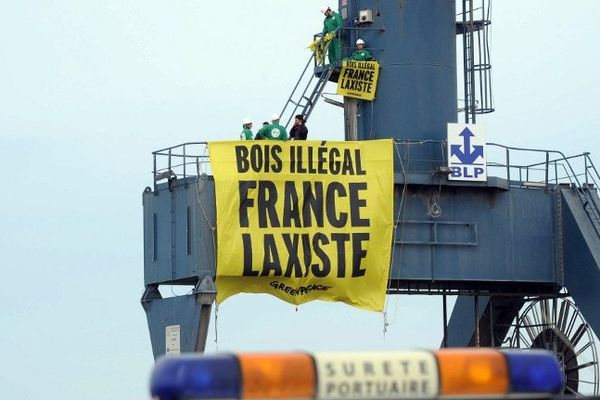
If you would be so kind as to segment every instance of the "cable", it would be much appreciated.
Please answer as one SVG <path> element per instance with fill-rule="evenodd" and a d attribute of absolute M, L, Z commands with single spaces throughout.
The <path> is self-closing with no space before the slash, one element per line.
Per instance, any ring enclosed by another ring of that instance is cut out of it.
<path fill-rule="evenodd" d="M 394 221 L 394 232 L 391 252 L 390 270 L 388 275 L 387 294 L 391 286 L 391 277 L 394 264 L 394 247 L 397 242 L 398 226 L 401 222 L 404 222 L 404 217 L 403 213 L 405 205 L 406 194 L 408 185 L 407 172 L 399 150 L 399 144 L 394 142 L 395 149 L 401 166 L 404 182 L 400 202 L 398 209 L 397 216 Z M 396 322 L 397 313 L 399 301 L 397 297 L 394 309 L 394 319 L 390 322 L 388 319 L 388 310 L 389 302 L 386 297 L 386 303 L 383 314 L 384 321 L 383 332 L 384 337 L 387 332 L 387 328 Z M 404 224 L 402 223 L 400 231 L 400 243 L 399 241 L 400 263 L 402 259 L 403 245 L 402 240 L 403 238 Z M 404 143 L 407 165 L 409 162 L 409 158 L 410 150 L 409 143 Z"/>
<path fill-rule="evenodd" d="M 216 279 L 217 261 L 217 254 L 216 237 L 215 239 L 216 231 L 216 227 L 212 225 L 205 210 L 201 201 L 200 177 L 206 175 L 206 171 L 202 171 L 198 162 L 197 163 L 197 175 L 195 184 L 196 188 L 196 200 L 206 223 L 210 227 L 211 231 L 211 235 L 213 247 L 215 277 Z M 216 351 L 218 351 L 218 313 L 219 305 L 215 300 L 215 341 Z M 205 160 L 207 157 L 208 145 L 205 143 L 204 152 L 202 156 Z"/>
<path fill-rule="evenodd" d="M 441 208 L 438 203 L 441 196 L 441 189 L 443 184 L 443 180 L 440 176 L 437 194 L 434 193 L 432 196 L 432 203 L 429 210 L 431 217 L 436 218 L 440 217 L 442 212 Z M 442 140 L 440 143 L 440 148 L 442 156 L 442 162 L 445 162 L 446 158 L 445 157 L 445 144 Z"/>
<path fill-rule="evenodd" d="M 216 227 L 212 225 L 209 219 L 200 199 L 201 197 L 201 193 L 199 181 L 201 176 L 205 176 L 206 172 L 200 170 L 197 163 L 197 170 L 198 174 L 196 180 L 196 198 L 198 205 L 205 220 L 208 226 L 210 227 L 213 247 L 214 259 L 215 274 L 216 274 L 217 260 L 217 249 L 215 236 L 216 234 Z M 207 155 L 208 145 L 205 144 L 203 158 L 207 158 Z"/>
<path fill-rule="evenodd" d="M 215 346 L 215 351 L 218 352 L 218 318 L 219 304 L 217 303 L 215 303 L 215 315 L 214 319 L 215 333 L 215 340 L 214 338 Z"/>

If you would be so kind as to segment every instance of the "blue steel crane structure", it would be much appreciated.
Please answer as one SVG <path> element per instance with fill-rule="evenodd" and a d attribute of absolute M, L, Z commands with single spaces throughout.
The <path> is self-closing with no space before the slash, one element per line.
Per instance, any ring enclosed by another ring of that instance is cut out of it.
<path fill-rule="evenodd" d="M 490 94 L 489 55 L 479 64 L 475 58 L 476 36 L 491 23 L 486 19 L 474 20 L 473 0 L 462 0 L 463 11 L 457 21 L 455 0 L 408 0 L 383 2 L 376 0 L 340 0 L 339 8 L 344 24 L 341 36 L 345 55 L 349 54 L 357 37 L 364 39 L 381 66 L 377 96 L 373 102 L 345 99 L 346 138 L 364 140 L 394 137 L 395 143 L 395 233 L 389 294 L 438 294 L 459 296 L 449 321 L 444 320 L 443 346 L 498 346 L 508 341 L 513 345 L 552 348 L 564 357 L 563 363 L 578 375 L 592 368 L 597 391 L 598 359 L 579 363 L 577 347 L 600 330 L 600 314 L 593 309 L 600 301 L 600 201 L 595 188 L 600 179 L 588 153 L 570 158 L 557 151 L 520 149 L 488 143 L 490 176 L 486 182 L 450 182 L 443 168 L 447 163 L 445 142 L 448 123 L 458 122 L 456 35 L 463 35 L 466 109 L 466 121 L 473 122 L 475 114 L 493 111 Z M 147 317 L 155 357 L 165 352 L 166 326 L 181 326 L 181 351 L 203 351 L 214 296 L 215 256 L 216 251 L 214 181 L 207 171 L 207 147 L 201 143 L 189 143 L 154 152 L 154 186 L 143 191 L 144 218 L 145 290 L 142 301 Z M 525 302 L 537 298 L 544 327 L 533 329 L 530 318 L 522 315 Z M 190 285 L 194 288 L 186 295 L 163 299 L 158 289 L 160 285 Z M 556 302 L 569 295 L 579 307 L 575 315 L 573 302 Z M 362 21 L 363 10 L 370 10 L 371 19 Z M 514 163 L 523 157 L 533 160 L 529 163 Z M 582 385 L 572 384 L 570 389 L 577 392 Z"/>

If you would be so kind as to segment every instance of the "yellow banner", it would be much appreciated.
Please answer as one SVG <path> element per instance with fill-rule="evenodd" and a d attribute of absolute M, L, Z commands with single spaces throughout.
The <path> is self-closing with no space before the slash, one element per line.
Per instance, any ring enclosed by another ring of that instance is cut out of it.
<path fill-rule="evenodd" d="M 338 81 L 337 94 L 364 100 L 374 100 L 377 86 L 379 67 L 379 63 L 375 61 L 366 61 L 344 60 Z"/>
<path fill-rule="evenodd" d="M 215 182 L 217 217 L 217 303 L 239 292 L 269 293 L 294 305 L 314 300 L 341 301 L 367 310 L 382 311 L 384 304 L 390 263 L 393 223 L 393 140 L 342 142 L 295 141 L 287 142 L 209 142 L 210 160 Z"/>
<path fill-rule="evenodd" d="M 324 36 L 316 38 L 313 42 L 309 43 L 308 49 L 315 53 L 316 61 L 318 65 L 322 65 L 324 61 L 325 53 L 329 46 L 331 41 L 335 36 L 335 32 L 330 32 Z"/>

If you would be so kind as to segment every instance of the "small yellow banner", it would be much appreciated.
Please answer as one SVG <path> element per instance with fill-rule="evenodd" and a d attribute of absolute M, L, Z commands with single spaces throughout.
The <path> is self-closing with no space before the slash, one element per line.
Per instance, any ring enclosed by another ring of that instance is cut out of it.
<path fill-rule="evenodd" d="M 337 89 L 337 94 L 349 97 L 365 100 L 374 100 L 377 86 L 379 67 L 379 63 L 375 61 L 363 61 L 345 60 L 340 72 Z"/>
<path fill-rule="evenodd" d="M 239 292 L 269 293 L 295 305 L 314 300 L 341 301 L 368 310 L 381 311 L 384 306 L 390 263 L 393 226 L 393 142 L 388 140 L 349 142 L 300 141 L 296 142 L 209 142 L 211 166 L 215 181 L 217 216 L 217 303 Z"/>
<path fill-rule="evenodd" d="M 308 49 L 315 53 L 316 61 L 318 65 L 322 65 L 324 61 L 325 54 L 330 44 L 331 40 L 335 37 L 336 33 L 331 31 L 324 36 L 316 38 L 314 41 L 309 44 Z"/>

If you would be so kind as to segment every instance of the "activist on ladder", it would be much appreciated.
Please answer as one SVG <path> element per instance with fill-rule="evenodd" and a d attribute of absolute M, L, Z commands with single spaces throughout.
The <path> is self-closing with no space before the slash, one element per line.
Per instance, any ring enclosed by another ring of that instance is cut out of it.
<path fill-rule="evenodd" d="M 340 15 L 332 10 L 329 6 L 321 6 L 321 12 L 325 15 L 324 24 L 322 35 L 325 38 L 327 34 L 332 34 L 332 38 L 328 50 L 328 58 L 330 64 L 335 64 L 342 56 L 342 47 L 338 32 L 342 27 L 343 23 Z"/>

